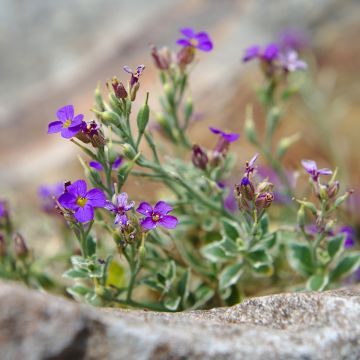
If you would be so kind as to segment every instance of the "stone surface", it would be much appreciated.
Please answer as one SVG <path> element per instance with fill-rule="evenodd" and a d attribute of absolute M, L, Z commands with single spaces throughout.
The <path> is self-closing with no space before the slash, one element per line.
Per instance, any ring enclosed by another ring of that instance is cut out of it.
<path fill-rule="evenodd" d="M 179 313 L 161 313 L 112 309 L 97 309 L 75 303 L 62 298 L 26 289 L 20 285 L 0 282 L 0 337 L 1 359 L 5 360 L 28 359 L 134 359 L 138 360 L 153 359 L 325 359 L 360 359 L 360 353 L 360 287 L 320 293 L 300 293 L 275 295 L 251 299 L 231 308 L 221 308 L 208 311 L 195 311 Z"/>

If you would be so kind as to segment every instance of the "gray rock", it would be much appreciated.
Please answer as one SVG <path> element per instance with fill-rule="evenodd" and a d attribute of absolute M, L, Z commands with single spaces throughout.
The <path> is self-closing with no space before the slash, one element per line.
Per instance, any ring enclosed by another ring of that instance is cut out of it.
<path fill-rule="evenodd" d="M 0 337 L 1 359 L 7 360 L 26 359 L 138 359 L 298 359 L 360 359 L 360 353 L 360 287 L 320 293 L 299 293 L 274 295 L 250 299 L 230 308 L 220 308 L 207 311 L 195 311 L 179 313 L 159 313 L 147 311 L 135 311 L 116 309 L 97 309 L 75 303 L 55 296 L 33 291 L 16 284 L 0 283 Z"/>

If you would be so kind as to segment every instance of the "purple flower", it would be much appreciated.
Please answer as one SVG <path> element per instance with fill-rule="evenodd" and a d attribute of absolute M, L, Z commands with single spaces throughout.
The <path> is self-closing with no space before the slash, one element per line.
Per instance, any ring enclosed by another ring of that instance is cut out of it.
<path fill-rule="evenodd" d="M 103 171 L 103 167 L 99 162 L 95 161 L 90 161 L 89 164 L 89 166 L 97 170 L 98 171 Z M 121 166 L 123 158 L 119 156 L 119 157 L 116 158 L 112 165 L 112 170 L 116 170 L 117 169 Z"/>
<path fill-rule="evenodd" d="M 56 198 L 60 196 L 64 191 L 64 184 L 62 183 L 58 183 L 54 185 L 41 185 L 38 190 L 38 194 L 42 202 L 42 208 L 45 212 L 50 213 L 55 209 L 56 203 L 54 200 L 54 196 Z"/>
<path fill-rule="evenodd" d="M 87 191 L 87 186 L 85 180 L 77 180 L 72 184 L 67 186 L 64 194 L 61 195 L 58 199 L 59 204 L 64 208 L 73 211 L 75 219 L 81 223 L 84 223 L 93 220 L 94 216 L 94 208 L 103 208 L 106 203 L 106 199 L 105 195 L 101 189 L 95 188 Z"/>
<path fill-rule="evenodd" d="M 226 142 L 230 143 L 236 141 L 240 136 L 240 134 L 236 133 L 227 133 L 219 129 L 213 127 L 209 127 L 210 131 L 215 134 L 220 135 Z"/>
<path fill-rule="evenodd" d="M 262 55 L 262 58 L 267 61 L 270 62 L 278 58 L 279 54 L 279 47 L 277 44 L 271 43 L 266 46 Z"/>
<path fill-rule="evenodd" d="M 306 70 L 307 68 L 307 64 L 303 61 L 298 58 L 298 53 L 294 50 L 289 50 L 279 55 L 279 59 L 280 63 L 284 70 L 288 72 L 292 72 L 298 70 Z"/>
<path fill-rule="evenodd" d="M 75 136 L 81 129 L 84 115 L 82 114 L 74 116 L 74 109 L 73 105 L 68 105 L 59 109 L 56 114 L 59 121 L 50 122 L 48 126 L 48 134 L 54 133 L 61 132 L 61 136 L 64 138 L 71 138 Z"/>
<path fill-rule="evenodd" d="M 306 171 L 310 174 L 313 181 L 317 182 L 320 175 L 331 175 L 332 173 L 332 171 L 331 170 L 326 168 L 320 169 L 317 168 L 317 165 L 315 161 L 311 160 L 301 160 L 301 162 Z"/>
<path fill-rule="evenodd" d="M 181 46 L 188 47 L 196 48 L 202 51 L 208 52 L 212 50 L 213 48 L 213 44 L 209 36 L 206 32 L 202 32 L 196 33 L 195 32 L 192 28 L 183 28 L 179 31 L 186 37 L 178 39 L 176 43 Z"/>
<path fill-rule="evenodd" d="M 178 222 L 177 218 L 174 216 L 168 215 L 169 212 L 173 210 L 173 209 L 170 205 L 163 201 L 158 201 L 153 209 L 149 203 L 145 202 L 141 202 L 139 206 L 136 211 L 146 217 L 141 220 L 141 227 L 146 230 L 150 230 L 156 228 L 158 224 L 164 227 L 169 229 L 173 229 L 177 226 Z"/>
<path fill-rule="evenodd" d="M 136 70 L 135 72 L 129 67 L 128 66 L 124 66 L 124 71 L 130 74 L 131 74 L 130 84 L 130 88 L 131 88 L 139 81 L 139 77 L 140 77 L 145 68 L 145 65 L 139 65 Z"/>
<path fill-rule="evenodd" d="M 106 203 L 105 208 L 110 211 L 116 213 L 116 215 L 114 223 L 116 224 L 121 223 L 122 225 L 126 225 L 128 221 L 127 217 L 126 212 L 130 210 L 134 207 L 135 203 L 136 202 L 132 201 L 128 203 L 128 197 L 127 193 L 123 192 L 124 193 L 118 194 L 115 197 L 115 202 L 113 203 L 109 201 L 106 201 Z"/>
<path fill-rule="evenodd" d="M 277 44 L 271 43 L 266 46 L 264 50 L 262 52 L 260 46 L 256 45 L 253 45 L 245 50 L 245 54 L 243 58 L 243 62 L 247 62 L 253 59 L 258 58 L 265 61 L 270 62 L 271 62 L 277 59 L 279 55 L 279 47 Z"/>
<path fill-rule="evenodd" d="M 342 233 L 346 235 L 344 245 L 345 248 L 350 248 L 354 246 L 355 244 L 355 232 L 353 228 L 349 226 L 344 226 L 340 228 L 338 233 Z"/>

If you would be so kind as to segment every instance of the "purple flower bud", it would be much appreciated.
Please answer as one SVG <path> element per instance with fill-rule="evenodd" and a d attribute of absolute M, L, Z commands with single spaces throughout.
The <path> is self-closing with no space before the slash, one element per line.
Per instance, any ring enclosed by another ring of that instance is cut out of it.
<path fill-rule="evenodd" d="M 95 148 L 103 147 L 106 143 L 104 136 L 101 130 L 101 126 L 98 124 L 93 120 L 89 122 L 82 121 L 81 131 L 76 135 L 76 138 L 85 143 L 91 143 Z"/>
<path fill-rule="evenodd" d="M 20 233 L 15 233 L 13 237 L 13 241 L 14 251 L 15 255 L 19 258 L 23 258 L 27 256 L 29 253 L 29 252 L 28 248 L 24 239 Z"/>
<path fill-rule="evenodd" d="M 250 179 L 246 176 L 244 176 L 241 181 L 239 188 L 240 193 L 243 197 L 249 201 L 253 201 L 255 193 L 255 189 L 253 184 Z"/>
<path fill-rule="evenodd" d="M 254 165 L 258 157 L 258 154 L 255 154 L 251 159 L 250 161 L 246 161 L 245 165 L 246 169 L 247 170 L 245 170 L 248 177 L 249 177 L 250 174 L 254 172 L 255 168 L 255 166 Z"/>
<path fill-rule="evenodd" d="M 130 74 L 131 74 L 130 83 L 129 81 L 130 87 L 131 90 L 137 83 L 138 85 L 139 79 L 140 77 L 145 68 L 145 65 L 139 65 L 136 70 L 135 72 L 129 67 L 128 66 L 124 66 L 124 71 Z"/>
<path fill-rule="evenodd" d="M 192 152 L 192 161 L 194 165 L 195 166 L 205 171 L 208 163 L 208 157 L 206 153 L 203 149 L 203 148 L 198 145 L 193 145 Z"/>
<path fill-rule="evenodd" d="M 171 55 L 169 49 L 164 47 L 159 52 L 154 44 L 151 48 L 151 54 L 155 63 L 156 67 L 160 70 L 165 70 L 169 69 L 171 62 Z"/>
<path fill-rule="evenodd" d="M 339 182 L 340 181 L 335 181 L 328 185 L 327 186 L 327 195 L 329 199 L 331 199 L 335 197 L 338 194 L 340 185 Z"/>
<path fill-rule="evenodd" d="M 194 48 L 190 46 L 187 46 L 180 49 L 176 56 L 177 60 L 177 64 L 179 65 L 182 70 L 184 70 L 186 66 L 192 62 L 195 56 L 195 52 Z"/>
<path fill-rule="evenodd" d="M 126 90 L 122 82 L 119 82 L 117 78 L 115 77 L 113 77 L 112 81 L 112 85 L 115 95 L 118 99 L 123 99 L 127 98 L 128 95 Z"/>
<path fill-rule="evenodd" d="M 272 204 L 274 197 L 272 193 L 268 192 L 265 192 L 258 195 L 255 201 L 255 205 L 256 209 L 261 210 L 267 208 Z"/>

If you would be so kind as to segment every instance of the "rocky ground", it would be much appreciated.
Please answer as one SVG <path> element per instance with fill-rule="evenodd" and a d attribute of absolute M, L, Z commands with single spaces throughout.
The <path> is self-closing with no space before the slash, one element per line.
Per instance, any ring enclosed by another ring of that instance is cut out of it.
<path fill-rule="evenodd" d="M 249 299 L 238 305 L 228 308 L 219 308 L 206 311 L 194 311 L 179 313 L 159 313 L 143 310 L 99 309 L 77 304 L 63 298 L 29 290 L 20 285 L 9 283 L 0 283 L 0 337 L 1 359 L 6 360 L 29 359 L 39 360 L 82 359 L 174 360 L 183 359 L 215 359 L 314 360 L 359 359 L 360 355 L 360 287 L 317 293 L 304 293 L 282 294 Z"/>

